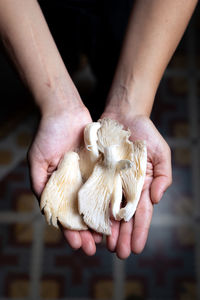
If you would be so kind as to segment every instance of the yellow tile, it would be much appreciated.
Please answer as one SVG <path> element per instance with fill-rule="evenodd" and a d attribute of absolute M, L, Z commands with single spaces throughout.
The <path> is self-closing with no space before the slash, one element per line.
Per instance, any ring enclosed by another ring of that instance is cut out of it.
<path fill-rule="evenodd" d="M 14 227 L 14 231 L 15 239 L 17 243 L 31 243 L 33 238 L 33 229 L 31 224 L 15 224 Z"/>
<path fill-rule="evenodd" d="M 46 280 L 42 280 L 41 285 L 41 297 L 44 299 L 55 299 L 59 297 L 60 293 L 60 284 L 57 280 L 51 279 L 44 279 Z"/>
<path fill-rule="evenodd" d="M 17 280 L 13 280 L 9 285 L 8 289 L 9 293 L 9 297 L 11 298 L 15 298 L 28 297 L 29 293 L 29 283 L 28 279 L 15 279 Z"/>
<path fill-rule="evenodd" d="M 17 197 L 16 206 L 17 211 L 24 212 L 30 212 L 34 209 L 35 205 L 35 201 L 38 201 L 34 198 L 36 197 L 30 192 L 26 192 L 22 193 Z"/>
<path fill-rule="evenodd" d="M 177 233 L 179 241 L 182 246 L 188 246 L 186 247 L 191 246 L 189 247 L 194 246 L 195 246 L 195 234 L 193 229 L 187 226 L 182 225 L 181 227 L 177 229 Z"/>
<path fill-rule="evenodd" d="M 189 127 L 188 123 L 184 122 L 179 122 L 175 124 L 173 130 L 173 134 L 174 132 L 175 137 L 188 137 L 189 135 Z"/>
<path fill-rule="evenodd" d="M 52 244 L 52 245 L 54 244 L 58 244 L 62 239 L 62 235 L 60 230 L 55 228 L 56 227 L 50 226 L 47 225 L 45 229 L 45 232 L 44 237 L 45 243 Z"/>
<path fill-rule="evenodd" d="M 99 280 L 95 285 L 95 299 L 112 299 L 113 295 L 113 281 L 111 280 Z"/>
<path fill-rule="evenodd" d="M 185 148 L 176 148 L 174 151 L 174 159 L 175 163 L 176 163 L 182 166 L 189 166 L 191 163 L 191 158 L 189 149 Z"/>
<path fill-rule="evenodd" d="M 140 280 L 127 280 L 125 284 L 125 291 L 126 297 L 133 295 L 134 296 L 144 296 L 144 287 Z"/>
<path fill-rule="evenodd" d="M 12 152 L 8 150 L 0 150 L 0 164 L 3 165 L 7 165 L 11 163 L 12 161 Z"/>
<path fill-rule="evenodd" d="M 194 202 L 193 198 L 189 196 L 185 195 L 180 195 L 181 199 L 181 201 L 174 202 L 174 206 L 177 214 L 178 215 L 182 217 L 182 216 L 191 217 L 192 213 L 193 215 Z"/>
<path fill-rule="evenodd" d="M 191 283 L 191 282 L 184 281 L 182 284 L 182 286 L 180 290 L 182 291 L 179 299 L 182 300 L 190 300 L 197 299 L 196 291 L 196 287 L 195 283 Z"/>

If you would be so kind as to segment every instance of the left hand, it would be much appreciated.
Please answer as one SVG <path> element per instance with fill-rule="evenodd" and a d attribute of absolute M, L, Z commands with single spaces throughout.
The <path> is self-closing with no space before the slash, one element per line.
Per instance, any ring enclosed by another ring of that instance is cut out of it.
<path fill-rule="evenodd" d="M 137 116 L 129 117 L 121 114 L 119 115 L 105 112 L 101 118 L 106 117 L 117 120 L 120 123 L 124 125 L 125 129 L 129 128 L 131 132 L 131 137 L 129 138 L 133 141 L 140 140 L 145 140 L 147 144 L 147 165 L 146 178 L 136 212 L 133 218 L 128 222 L 123 221 L 119 222 L 114 220 L 112 222 L 112 235 L 107 238 L 107 247 L 110 251 L 115 252 L 119 258 L 124 259 L 130 255 L 131 251 L 136 254 L 139 254 L 145 246 L 152 217 L 153 211 L 153 204 L 157 204 L 161 199 L 163 194 L 172 182 L 171 161 L 171 152 L 169 147 L 163 138 L 157 130 L 149 118 L 145 116 Z"/>
<path fill-rule="evenodd" d="M 42 117 L 40 123 L 37 133 L 28 154 L 30 170 L 30 176 L 32 184 L 32 188 L 36 196 L 39 200 L 42 192 L 48 180 L 52 173 L 57 167 L 60 161 L 66 152 L 81 146 L 82 142 L 83 129 L 87 124 L 93 122 L 87 109 L 81 107 L 70 111 L 69 104 L 67 108 L 55 113 L 55 109 L 50 113 L 46 111 Z M 100 242 L 102 238 L 100 234 L 89 230 L 80 231 L 71 230 L 62 228 L 63 234 L 68 243 L 73 249 L 77 249 L 81 248 L 88 255 L 93 255 L 96 251 L 96 243 Z"/>

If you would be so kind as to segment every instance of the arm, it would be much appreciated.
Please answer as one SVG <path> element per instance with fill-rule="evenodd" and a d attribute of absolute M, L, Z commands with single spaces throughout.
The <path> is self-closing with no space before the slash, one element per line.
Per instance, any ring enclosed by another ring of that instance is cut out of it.
<path fill-rule="evenodd" d="M 197 0 L 170 0 L 166 1 L 160 0 L 136 0 L 133 8 L 118 65 L 110 91 L 108 96 L 107 103 L 103 116 L 113 118 L 130 128 L 132 135 L 132 140 L 143 139 L 147 141 L 148 157 L 148 163 L 145 183 L 139 204 L 134 219 L 127 223 L 123 223 L 113 222 L 113 232 L 112 237 L 107 239 L 108 247 L 112 251 L 116 250 L 119 257 L 125 258 L 129 255 L 131 250 L 136 253 L 141 252 L 145 245 L 152 216 L 153 210 L 153 204 L 158 203 L 164 192 L 171 183 L 171 161 L 170 150 L 168 146 L 149 119 L 155 95 L 160 81 L 164 71 L 180 40 L 185 30 L 197 3 Z"/>
<path fill-rule="evenodd" d="M 55 44 L 39 6 L 36 0 L 20 0 L 16 1 L 8 0 L 0 0 L 0 35 L 2 42 L 15 65 L 23 81 L 31 92 L 41 112 L 41 119 L 38 131 L 29 152 L 30 173 L 34 192 L 40 198 L 41 193 L 49 177 L 66 151 L 73 149 L 81 144 L 83 128 L 92 120 L 85 106 L 84 106 L 76 89 L 66 69 Z M 79 233 L 68 230 L 64 230 L 64 235 L 72 247 L 77 249 L 81 247 L 89 256 L 95 252 L 95 241 L 99 241 L 100 237 L 87 231 Z"/>
<path fill-rule="evenodd" d="M 136 0 L 133 8 L 118 65 L 110 92 L 108 98 L 106 111 L 111 112 L 119 112 L 129 111 L 135 115 L 140 114 L 149 116 L 153 105 L 154 97 L 164 71 L 176 48 L 184 32 L 198 1 L 196 0 L 170 0 L 166 1 L 160 0 Z"/>
<path fill-rule="evenodd" d="M 68 107 L 73 109 L 83 107 L 80 97 L 66 69 L 49 30 L 39 6 L 36 0 L 20 0 L 16 3 L 10 0 L 0 0 L 0 35 L 2 42 L 15 65 L 17 70 L 26 86 L 28 87 L 41 111 L 42 115 L 47 113 L 51 108 L 51 112 L 54 113 L 56 108 L 57 113 L 68 105 Z"/>

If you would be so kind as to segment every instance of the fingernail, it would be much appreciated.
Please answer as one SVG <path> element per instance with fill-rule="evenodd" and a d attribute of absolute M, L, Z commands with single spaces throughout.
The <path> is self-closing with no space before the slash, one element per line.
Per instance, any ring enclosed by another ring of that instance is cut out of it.
<path fill-rule="evenodd" d="M 75 235 L 73 239 L 73 247 L 77 249 L 80 248 L 81 244 L 80 246 L 80 237 L 76 235 Z"/>

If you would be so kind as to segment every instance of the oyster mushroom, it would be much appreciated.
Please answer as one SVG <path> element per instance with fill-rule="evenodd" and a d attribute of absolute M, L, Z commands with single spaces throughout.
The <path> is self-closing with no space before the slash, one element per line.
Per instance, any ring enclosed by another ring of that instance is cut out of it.
<path fill-rule="evenodd" d="M 133 143 L 129 140 L 130 134 L 130 130 L 124 130 L 122 125 L 115 121 L 111 119 L 103 119 L 98 121 L 101 125 L 101 126 L 97 133 L 98 139 L 97 144 L 101 152 L 104 152 L 105 147 L 108 147 L 112 145 L 116 145 L 116 151 L 115 155 L 117 160 L 128 160 L 132 162 L 132 167 L 125 170 L 127 171 L 121 171 L 116 176 L 114 183 L 112 198 L 111 203 L 111 210 L 112 214 L 116 220 L 122 220 L 129 221 L 134 214 L 138 204 L 142 190 L 145 178 L 146 172 L 147 156 L 147 152 L 146 145 L 144 141 L 137 141 Z M 126 204 L 124 208 L 120 208 L 122 199 L 122 189 L 126 200 Z"/>
<path fill-rule="evenodd" d="M 66 153 L 63 159 L 60 163 L 57 170 L 53 172 L 42 193 L 40 207 L 44 212 L 47 222 L 58 228 L 58 221 L 63 227 L 76 230 L 83 230 L 88 228 L 84 223 L 78 211 L 78 204 L 77 197 L 78 191 L 82 184 L 82 179 L 79 167 L 79 157 L 77 153 L 73 151 Z"/>
<path fill-rule="evenodd" d="M 100 155 L 97 144 L 98 137 L 97 136 L 97 132 L 101 125 L 99 122 L 92 122 L 94 123 L 90 123 L 85 127 L 84 132 L 84 141 L 85 147 L 80 149 L 79 154 L 80 159 L 79 161 L 80 169 L 83 181 L 84 182 L 88 179 L 92 172 L 95 164 L 99 158 L 101 156 Z"/>
<path fill-rule="evenodd" d="M 123 169 L 131 168 L 132 164 L 129 160 L 116 160 L 116 146 L 112 145 L 104 148 L 104 155 L 103 159 L 96 164 L 92 173 L 88 180 L 84 184 L 79 191 L 78 196 L 79 213 L 83 215 L 84 222 L 91 228 L 96 231 L 107 235 L 111 234 L 110 220 L 109 215 L 109 206 L 113 190 L 116 175 Z"/>

